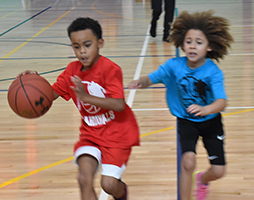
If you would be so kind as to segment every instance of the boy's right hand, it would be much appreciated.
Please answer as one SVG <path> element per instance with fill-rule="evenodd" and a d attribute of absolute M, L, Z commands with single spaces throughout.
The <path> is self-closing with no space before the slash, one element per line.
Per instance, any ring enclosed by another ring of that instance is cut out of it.
<path fill-rule="evenodd" d="M 135 80 L 131 81 L 128 85 L 128 88 L 131 89 L 137 89 L 141 88 L 141 85 L 139 80 Z"/>
<path fill-rule="evenodd" d="M 139 80 L 134 80 L 129 83 L 128 86 L 129 89 L 135 89 L 146 88 L 151 85 L 152 85 L 152 83 L 148 75 L 145 76 L 141 77 L 140 76 Z"/>
<path fill-rule="evenodd" d="M 17 78 L 23 75 L 28 74 L 38 74 L 37 71 L 27 70 L 23 72 L 18 74 L 16 77 Z"/>

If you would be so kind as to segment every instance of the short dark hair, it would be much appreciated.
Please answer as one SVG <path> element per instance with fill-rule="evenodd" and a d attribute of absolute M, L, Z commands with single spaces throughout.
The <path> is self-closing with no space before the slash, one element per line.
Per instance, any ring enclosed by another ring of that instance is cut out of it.
<path fill-rule="evenodd" d="M 89 29 L 90 29 L 97 38 L 97 39 L 101 39 L 102 37 L 102 29 L 98 21 L 95 20 L 88 17 L 84 18 L 80 17 L 81 18 L 78 18 L 71 23 L 67 29 L 68 34 L 69 38 L 72 32 L 74 32 Z"/>
<path fill-rule="evenodd" d="M 222 17 L 217 16 L 213 16 L 214 11 L 211 10 L 202 12 L 197 12 L 190 14 L 186 11 L 184 11 L 177 17 L 172 25 L 172 29 L 170 34 L 170 38 L 176 48 L 180 47 L 183 48 L 183 44 L 186 33 L 191 29 L 198 30 L 202 31 L 206 37 L 212 50 L 207 53 L 207 57 L 219 61 L 219 59 L 223 59 L 226 54 L 228 53 L 228 49 L 233 41 L 233 39 L 229 32 L 229 21 Z"/>

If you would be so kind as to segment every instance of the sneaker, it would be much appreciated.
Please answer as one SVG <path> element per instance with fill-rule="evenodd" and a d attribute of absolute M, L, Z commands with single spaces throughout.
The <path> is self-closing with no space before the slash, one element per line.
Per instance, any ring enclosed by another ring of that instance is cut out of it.
<path fill-rule="evenodd" d="M 201 177 L 203 173 L 204 172 L 199 172 L 198 174 L 197 172 L 196 179 L 196 195 L 195 195 L 197 200 L 205 200 L 207 198 L 208 192 L 208 186 L 210 185 L 204 185 L 201 181 Z"/>
<path fill-rule="evenodd" d="M 157 18 L 153 16 L 151 21 L 150 34 L 151 37 L 156 37 L 156 33 L 157 21 L 158 18 Z"/>
<path fill-rule="evenodd" d="M 128 193 L 127 189 L 127 185 L 123 182 L 122 183 L 124 184 L 124 188 L 125 192 L 123 196 L 122 197 L 117 199 L 117 198 L 114 197 L 114 200 L 127 200 L 127 193 Z"/>
<path fill-rule="evenodd" d="M 169 35 L 165 35 L 164 33 L 162 41 L 163 40 L 165 42 L 170 43 Z"/>
<path fill-rule="evenodd" d="M 154 23 L 152 20 L 151 24 L 150 33 L 151 37 L 156 37 L 156 20 Z"/>

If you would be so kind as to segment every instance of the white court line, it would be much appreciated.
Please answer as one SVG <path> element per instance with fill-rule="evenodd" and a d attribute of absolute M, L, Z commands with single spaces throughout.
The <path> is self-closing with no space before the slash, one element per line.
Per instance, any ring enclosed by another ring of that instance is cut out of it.
<path fill-rule="evenodd" d="M 169 110 L 169 108 L 144 108 L 142 109 L 131 109 L 134 111 L 156 111 L 157 109 L 157 111 L 161 110 L 161 111 L 165 110 Z M 225 110 L 228 109 L 253 109 L 254 107 L 254 106 L 249 106 L 251 107 L 226 107 Z"/>
<path fill-rule="evenodd" d="M 100 192 L 99 200 L 107 200 L 109 195 L 102 189 L 101 190 L 101 194 Z"/>
<path fill-rule="evenodd" d="M 229 53 L 228 56 L 253 56 L 254 54 L 253 52 L 249 53 Z M 184 52 L 180 52 L 180 56 L 185 56 L 185 53 Z"/>
<path fill-rule="evenodd" d="M 162 110 L 160 111 L 165 110 L 169 110 L 169 108 L 144 108 L 142 109 L 131 109 L 134 111 L 157 111 Z M 254 107 L 254 106 L 250 106 L 248 107 L 226 107 L 225 110 L 228 109 L 253 109 Z"/>
<path fill-rule="evenodd" d="M 236 56 L 253 56 L 254 54 L 254 53 L 232 53 L 227 55 Z"/>
<path fill-rule="evenodd" d="M 254 27 L 254 25 L 233 25 L 230 27 L 235 28 L 243 28 L 250 27 Z"/>
<path fill-rule="evenodd" d="M 138 80 L 140 76 L 143 65 L 143 64 L 145 57 L 147 48 L 150 35 L 149 36 L 150 25 L 151 24 L 149 24 L 146 35 L 142 50 L 140 56 L 136 69 L 136 71 L 133 79 L 136 80 Z M 127 103 L 131 108 L 134 100 L 134 99 L 136 91 L 136 89 L 131 89 L 128 97 Z"/>
<path fill-rule="evenodd" d="M 146 36 L 144 41 L 143 46 L 138 63 L 136 69 L 136 71 L 134 76 L 134 80 L 135 80 L 139 79 L 140 75 L 142 69 L 145 56 L 148 44 L 149 39 L 150 35 L 149 37 L 150 23 L 149 26 L 148 25 Z M 134 99 L 136 91 L 136 89 L 134 90 L 130 90 L 130 92 L 128 97 L 127 104 L 130 106 L 128 107 L 132 107 L 132 106 Z M 101 190 L 101 194 L 100 192 L 99 200 L 107 200 L 109 195 L 102 189 Z"/>

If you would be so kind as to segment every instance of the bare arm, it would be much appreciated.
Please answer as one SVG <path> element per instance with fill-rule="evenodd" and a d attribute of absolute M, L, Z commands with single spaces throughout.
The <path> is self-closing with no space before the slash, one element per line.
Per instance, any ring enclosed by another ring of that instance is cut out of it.
<path fill-rule="evenodd" d="M 217 99 L 212 103 L 206 106 L 202 106 L 195 104 L 193 104 L 187 108 L 187 112 L 194 114 L 195 112 L 195 116 L 203 116 L 211 114 L 217 113 L 225 109 L 226 105 L 226 99 Z"/>
<path fill-rule="evenodd" d="M 53 98 L 54 96 L 53 100 L 56 100 L 59 96 L 53 89 Z"/>
<path fill-rule="evenodd" d="M 80 78 L 76 76 L 72 77 L 71 78 L 72 82 L 74 83 L 76 87 L 72 86 L 71 87 L 76 94 L 78 98 L 82 101 L 101 108 L 108 109 L 120 112 L 124 110 L 125 106 L 125 100 L 123 99 L 108 98 L 104 98 L 96 97 L 91 95 L 86 92 Z"/>
<path fill-rule="evenodd" d="M 128 86 L 129 89 L 135 89 L 146 88 L 151 85 L 153 84 L 148 76 L 149 75 L 147 75 L 142 77 L 138 80 L 134 80 L 129 83 Z"/>

